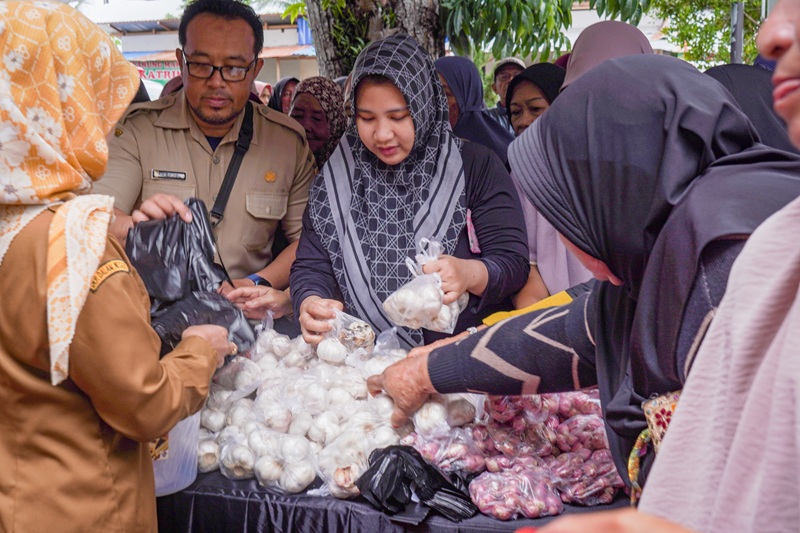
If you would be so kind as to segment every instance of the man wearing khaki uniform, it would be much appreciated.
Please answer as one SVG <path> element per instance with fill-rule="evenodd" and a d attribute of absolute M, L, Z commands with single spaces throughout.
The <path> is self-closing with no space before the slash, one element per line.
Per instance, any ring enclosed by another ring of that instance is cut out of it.
<path fill-rule="evenodd" d="M 184 89 L 153 102 L 132 106 L 109 137 L 109 165 L 103 180 L 97 183 L 94 192 L 114 196 L 117 217 L 111 231 L 123 242 L 132 224 L 149 219 L 159 219 L 178 212 L 188 222 L 189 211 L 181 202 L 190 197 L 200 198 L 211 209 L 231 160 L 243 121 L 251 85 L 264 62 L 256 56 L 264 42 L 259 18 L 244 4 L 222 0 L 198 0 L 185 9 L 178 33 L 183 48 L 175 52 L 182 69 Z M 288 276 L 302 225 L 301 220 L 315 166 L 301 127 L 287 116 L 261 105 L 254 105 L 252 142 L 244 157 L 224 212 L 224 218 L 215 229 L 218 254 L 237 286 L 264 284 L 274 287 L 275 311 L 278 316 L 287 312 L 288 298 L 282 292 L 288 285 Z M 292 244 L 275 259 L 270 252 L 279 223 Z"/>

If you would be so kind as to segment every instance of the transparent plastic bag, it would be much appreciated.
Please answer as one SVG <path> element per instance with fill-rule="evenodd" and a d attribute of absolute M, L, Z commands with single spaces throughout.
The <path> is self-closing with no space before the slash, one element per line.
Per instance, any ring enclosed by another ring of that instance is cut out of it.
<path fill-rule="evenodd" d="M 624 484 L 618 473 L 611 454 L 609 450 L 599 450 L 592 452 L 584 448 L 578 452 L 568 452 L 552 458 L 548 464 L 554 483 L 560 494 L 561 500 L 565 503 L 593 506 L 611 503 Z"/>
<path fill-rule="evenodd" d="M 454 428 L 447 434 L 436 436 L 427 436 L 417 433 L 413 433 L 400 440 L 400 444 L 414 447 L 427 462 L 447 473 L 458 471 L 477 473 L 484 471 L 486 467 L 486 461 L 484 455 L 475 443 L 470 429 Z"/>
<path fill-rule="evenodd" d="M 388 296 L 383 303 L 383 308 L 387 315 L 395 324 L 413 329 L 424 328 L 433 331 L 448 333 L 453 333 L 460 314 L 466 307 L 469 297 L 467 293 L 462 294 L 456 301 L 448 305 L 443 304 L 444 293 L 442 289 L 442 281 L 438 273 L 424 275 L 422 266 L 441 257 L 443 250 L 441 243 L 423 238 L 419 244 L 420 253 L 416 255 L 416 262 L 410 258 L 406 258 L 406 264 L 412 274 L 413 279 Z"/>
<path fill-rule="evenodd" d="M 608 449 L 608 443 L 603 419 L 596 415 L 577 415 L 561 423 L 556 430 L 556 439 L 555 443 L 562 452 L 575 452 L 581 449 L 585 448 L 589 450 L 599 450 Z"/>
<path fill-rule="evenodd" d="M 196 479 L 198 463 L 196 454 L 200 424 L 200 413 L 198 412 L 178 422 L 169 432 L 167 442 L 167 448 L 155 458 L 153 463 L 156 489 L 156 496 L 162 496 L 172 494 L 186 488 Z"/>
<path fill-rule="evenodd" d="M 510 520 L 518 517 L 535 518 L 557 515 L 564 511 L 563 504 L 550 478 L 549 472 L 540 468 L 533 469 L 510 470 L 497 473 L 485 472 L 473 480 L 470 484 L 469 489 L 472 500 L 483 513 L 501 520 Z"/>
<path fill-rule="evenodd" d="M 380 333 L 377 338 L 374 348 L 371 353 L 364 350 L 358 350 L 347 357 L 346 364 L 360 370 L 361 374 L 365 380 L 374 375 L 382 374 L 384 370 L 393 364 L 405 358 L 408 352 L 400 347 L 399 339 L 397 336 L 397 329 L 393 327 L 386 331 Z"/>
<path fill-rule="evenodd" d="M 316 350 L 317 357 L 324 362 L 335 365 L 342 365 L 351 353 L 361 349 L 371 352 L 375 342 L 375 332 L 369 324 L 358 318 L 334 309 L 335 317 L 329 321 L 332 327 L 324 336 L 323 340 L 317 345 Z"/>

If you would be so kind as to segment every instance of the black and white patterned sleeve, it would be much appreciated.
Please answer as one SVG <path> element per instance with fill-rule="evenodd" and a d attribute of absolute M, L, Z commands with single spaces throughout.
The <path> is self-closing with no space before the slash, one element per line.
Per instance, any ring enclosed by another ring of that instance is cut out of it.
<path fill-rule="evenodd" d="M 595 385 L 597 381 L 595 365 L 594 326 L 594 309 L 591 292 L 585 292 L 567 305 L 536 311 L 508 319 L 462 340 L 435 350 L 429 356 L 428 369 L 434 388 L 441 393 L 474 392 L 502 395 L 532 394 L 575 390 Z"/>

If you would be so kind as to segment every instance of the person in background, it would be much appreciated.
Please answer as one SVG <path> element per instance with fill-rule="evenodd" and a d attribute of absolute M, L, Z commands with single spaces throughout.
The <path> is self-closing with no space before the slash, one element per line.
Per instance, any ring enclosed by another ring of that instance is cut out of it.
<path fill-rule="evenodd" d="M 641 446 L 634 446 L 648 427 L 642 402 L 680 391 L 725 289 L 731 265 L 757 226 L 800 194 L 800 157 L 762 145 L 752 125 L 722 86 L 681 60 L 662 56 L 629 56 L 604 62 L 570 86 L 509 148 L 509 161 L 526 195 L 563 237 L 565 244 L 596 277 L 595 287 L 566 305 L 511 318 L 460 341 L 434 349 L 419 348 L 369 382 L 370 390 L 385 390 L 395 401 L 394 423 L 400 424 L 434 392 L 449 393 L 472 391 L 508 395 L 556 392 L 598 385 L 611 453 L 621 476 L 637 495 L 655 455 L 647 452 L 639 468 Z"/>
<path fill-rule="evenodd" d="M 255 93 L 258 97 L 260 102 L 266 105 L 268 102 L 272 92 L 272 88 L 271 84 L 264 82 L 258 81 L 254 82 L 255 89 Z"/>
<path fill-rule="evenodd" d="M 295 91 L 289 115 L 304 127 L 310 148 L 314 154 L 317 165 L 321 170 L 338 144 L 346 126 L 346 118 L 344 112 L 342 92 L 336 83 L 324 77 L 311 77 L 300 82 Z M 277 307 L 269 287 L 256 286 L 252 287 L 239 287 L 226 296 L 246 313 L 248 317 L 258 319 L 268 310 L 279 316 L 290 311 L 288 307 Z"/>
<path fill-rule="evenodd" d="M 388 330 L 392 325 L 381 304 L 388 296 L 413 278 L 404 261 L 417 253 L 421 238 L 435 240 L 443 244 L 444 256 L 423 266 L 424 273 L 439 273 L 447 305 L 466 292 L 470 298 L 455 327 L 457 332 L 479 325 L 481 318 L 495 311 L 512 309 L 510 298 L 524 283 L 529 270 L 521 209 L 507 171 L 493 152 L 477 143 L 462 143 L 450 130 L 444 93 L 429 55 L 410 36 L 399 34 L 371 44 L 360 54 L 353 70 L 351 105 L 355 111 L 354 119 L 311 188 L 301 240 L 291 274 L 292 296 L 306 342 L 318 344 L 338 308 L 369 322 L 376 331 Z M 398 328 L 399 340 L 404 347 L 417 346 L 446 335 L 425 329 Z M 475 241 L 470 239 L 469 223 L 474 229 Z"/>
<path fill-rule="evenodd" d="M 481 144 L 493 150 L 503 163 L 507 162 L 507 148 L 513 137 L 512 133 L 492 118 L 484 102 L 482 81 L 477 66 L 467 58 L 456 56 L 447 56 L 435 60 L 435 66 L 447 98 L 449 121 L 454 134 L 463 139 Z"/>
<path fill-rule="evenodd" d="M 272 90 L 272 92 L 267 102 L 268 107 L 287 115 L 291 105 L 292 97 L 299 80 L 294 77 L 284 77 L 278 81 Z"/>
<path fill-rule="evenodd" d="M 225 295 L 235 287 L 260 285 L 270 288 L 276 309 L 286 310 L 290 300 L 285 291 L 307 200 L 307 192 L 316 170 L 303 130 L 294 120 L 265 106 L 248 103 L 253 82 L 263 64 L 256 54 L 261 50 L 263 35 L 260 19 L 249 6 L 238 1 L 222 0 L 198 0 L 189 4 L 180 21 L 179 36 L 182 47 L 175 53 L 182 70 L 183 89 L 154 103 L 134 105 L 122 118 L 109 141 L 109 165 L 103 180 L 97 186 L 97 191 L 114 196 L 116 219 L 112 227 L 114 235 L 123 243 L 134 223 L 178 214 L 188 221 L 189 209 L 183 202 L 188 197 L 200 198 L 211 209 L 220 190 L 249 110 L 253 132 L 251 145 L 243 157 L 222 218 L 214 228 L 218 259 L 226 267 L 234 286 L 225 283 L 221 290 Z M 290 243 L 278 256 L 273 255 L 272 247 L 279 226 Z"/>
<path fill-rule="evenodd" d="M 748 117 L 756 128 L 763 143 L 775 148 L 795 153 L 799 153 L 798 149 L 792 144 L 788 136 L 785 122 L 778 116 L 773 107 L 772 86 L 771 78 L 772 72 L 757 66 L 741 64 L 728 64 L 714 67 L 704 72 L 723 84 L 727 90 L 731 93 L 741 109 Z"/>
<path fill-rule="evenodd" d="M 492 89 L 498 97 L 498 102 L 494 108 L 489 109 L 489 114 L 510 132 L 514 132 L 513 128 L 508 118 L 507 108 L 506 104 L 507 98 L 507 90 L 511 81 L 521 72 L 525 69 L 525 63 L 520 59 L 513 57 L 507 57 L 497 62 L 494 67 Z"/>
<path fill-rule="evenodd" d="M 306 132 L 306 137 L 316 160 L 317 167 L 321 169 L 333 152 L 345 130 L 346 124 L 342 91 L 336 83 L 327 78 L 318 76 L 305 79 L 298 84 L 293 96 L 289 115 L 302 125 Z"/>
<path fill-rule="evenodd" d="M 154 474 L 148 441 L 166 435 L 177 422 L 202 408 L 214 370 L 232 350 L 225 328 L 208 325 L 188 327 L 176 348 L 159 361 L 161 342 L 149 322 L 149 302 L 146 290 L 116 239 L 107 234 L 114 200 L 88 192 L 103 173 L 107 160 L 106 135 L 128 106 L 139 85 L 139 76 L 103 30 L 64 3 L 7 1 L 0 6 L 0 128 L 3 144 L 0 153 L 0 401 L 0 461 L 5 465 L 0 484 L 0 531 L 155 531 L 157 527 Z"/>
<path fill-rule="evenodd" d="M 516 176 L 511 174 L 518 190 L 526 222 L 531 270 L 528 281 L 515 299 L 516 309 L 523 309 L 535 304 L 546 297 L 583 283 L 591 279 L 591 274 L 567 248 L 558 237 L 555 228 L 541 216 L 528 198 L 521 190 Z M 545 112 L 558 96 L 565 74 L 564 68 L 548 63 L 539 63 L 526 68 L 511 81 L 508 88 L 506 102 L 509 118 L 517 136 L 521 135 L 527 128 Z"/>
<path fill-rule="evenodd" d="M 596 23 L 583 30 L 576 40 L 567 63 L 565 79 L 561 88 L 562 92 L 572 83 L 594 67 L 609 59 L 631 55 L 654 54 L 648 38 L 636 27 L 623 22 L 607 20 Z"/>

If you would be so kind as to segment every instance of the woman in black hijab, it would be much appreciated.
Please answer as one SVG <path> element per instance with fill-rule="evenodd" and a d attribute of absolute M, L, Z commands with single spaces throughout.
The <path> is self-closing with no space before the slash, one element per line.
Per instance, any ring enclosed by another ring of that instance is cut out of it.
<path fill-rule="evenodd" d="M 299 81 L 296 77 L 284 77 L 277 82 L 267 103 L 268 107 L 288 115 L 291 104 L 293 93 Z"/>
<path fill-rule="evenodd" d="M 762 143 L 775 148 L 795 153 L 799 153 L 796 147 L 790 142 L 785 123 L 774 111 L 772 94 L 773 86 L 771 80 L 773 72 L 757 66 L 741 64 L 728 64 L 714 67 L 704 72 L 723 84 L 737 102 L 742 110 L 749 118 L 758 132 Z"/>
<path fill-rule="evenodd" d="M 410 357 L 369 382 L 372 390 L 384 389 L 395 401 L 394 423 L 400 423 L 432 392 L 482 391 L 493 394 L 527 394 L 564 391 L 599 384 L 611 452 L 621 475 L 629 483 L 640 483 L 644 477 L 629 479 L 626 462 L 637 438 L 647 427 L 641 402 L 682 388 L 694 355 L 724 293 L 730 268 L 746 239 L 760 223 L 800 194 L 800 157 L 762 145 L 752 125 L 727 92 L 687 63 L 664 56 L 630 56 L 607 61 L 576 81 L 509 149 L 509 161 L 527 196 L 601 282 L 570 304 L 513 318 L 461 341 Z M 648 462 L 640 473 L 646 476 Z"/>
<path fill-rule="evenodd" d="M 565 69 L 550 63 L 538 63 L 528 67 L 513 78 L 508 87 L 504 104 L 508 115 L 509 121 L 512 125 L 515 135 L 518 136 L 551 105 L 558 95 L 566 74 Z"/>

